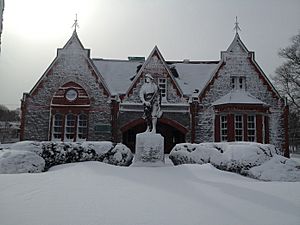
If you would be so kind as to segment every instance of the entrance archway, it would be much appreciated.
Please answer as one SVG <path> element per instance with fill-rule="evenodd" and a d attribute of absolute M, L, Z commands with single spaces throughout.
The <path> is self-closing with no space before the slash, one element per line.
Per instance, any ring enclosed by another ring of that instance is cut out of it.
<path fill-rule="evenodd" d="M 178 143 L 184 143 L 185 141 L 185 136 L 188 130 L 180 124 L 172 120 L 167 119 L 165 118 L 161 118 L 163 119 L 159 119 L 157 126 L 157 133 L 160 133 L 164 138 L 164 149 L 165 154 L 169 154 L 173 147 Z M 144 120 L 142 119 L 138 119 L 127 124 L 121 128 L 123 144 L 124 144 L 130 148 L 132 152 L 135 152 L 135 142 L 136 134 L 144 132 L 146 129 L 146 125 Z"/>

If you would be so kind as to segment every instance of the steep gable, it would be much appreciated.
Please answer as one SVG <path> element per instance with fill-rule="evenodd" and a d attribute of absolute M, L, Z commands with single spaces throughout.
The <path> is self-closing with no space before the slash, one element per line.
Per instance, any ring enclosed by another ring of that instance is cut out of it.
<path fill-rule="evenodd" d="M 94 65 L 90 57 L 90 49 L 85 49 L 78 37 L 77 33 L 75 30 L 72 35 L 63 48 L 59 48 L 57 51 L 57 55 L 56 57 L 32 89 L 29 94 L 31 95 L 35 95 L 37 91 L 43 87 L 43 83 L 51 76 L 56 75 L 52 73 L 59 73 L 60 78 L 68 82 L 72 80 L 72 76 L 77 74 L 81 72 L 82 67 L 82 63 L 86 63 L 90 71 L 96 80 L 96 81 L 104 90 L 104 92 L 107 96 L 111 94 L 103 78 Z"/>
<path fill-rule="evenodd" d="M 90 51 L 84 48 L 77 35 L 75 30 L 71 37 L 63 48 L 57 50 L 57 56 L 30 92 L 29 94 L 24 94 L 22 101 L 22 113 L 21 140 L 31 139 L 36 140 L 48 140 L 52 138 L 52 120 L 54 114 L 59 113 L 62 115 L 69 113 L 76 115 L 83 110 L 90 119 L 88 138 L 96 140 L 102 137 L 109 137 L 110 133 L 98 132 L 94 126 L 101 124 L 110 125 L 111 111 L 110 99 L 111 94 L 103 78 L 96 68 L 89 56 Z M 67 92 L 72 91 L 77 96 L 73 99 L 68 98 Z M 38 121 L 38 126 L 35 125 L 35 121 Z M 61 138 L 66 138 L 62 133 Z"/>
<path fill-rule="evenodd" d="M 150 73 L 154 78 L 157 84 L 158 79 L 162 78 L 167 80 L 167 94 L 166 101 L 172 103 L 178 102 L 182 102 L 183 93 L 166 63 L 157 46 L 156 45 L 134 79 L 127 92 L 125 98 L 124 96 L 124 101 L 140 102 L 138 93 L 144 81 L 145 74 Z"/>
<path fill-rule="evenodd" d="M 242 41 L 238 33 L 236 33 L 233 40 L 229 46 L 226 51 L 221 51 L 221 59 L 218 67 L 215 71 L 211 78 L 207 83 L 205 87 L 198 97 L 201 99 L 203 99 L 214 83 L 215 79 L 217 79 L 220 73 L 220 70 L 225 67 L 229 70 L 229 67 L 234 68 L 234 70 L 230 70 L 230 76 L 246 76 L 247 73 L 249 73 L 247 66 L 244 66 L 245 62 L 251 65 L 251 70 L 255 71 L 255 73 L 261 81 L 262 84 L 266 86 L 268 90 L 272 93 L 272 96 L 278 99 L 281 99 L 281 97 L 255 60 L 254 53 L 253 51 L 249 51 L 245 45 Z M 223 86 L 229 86 L 230 82 L 229 81 Z"/>

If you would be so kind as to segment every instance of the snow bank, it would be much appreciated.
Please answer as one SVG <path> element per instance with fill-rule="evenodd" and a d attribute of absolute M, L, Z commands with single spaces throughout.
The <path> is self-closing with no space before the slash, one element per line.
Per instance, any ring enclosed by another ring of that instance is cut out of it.
<path fill-rule="evenodd" d="M 260 166 L 271 159 L 279 153 L 279 152 L 273 145 L 256 143 L 242 142 L 233 142 L 229 143 L 209 143 L 191 144 L 185 143 L 181 144 L 177 144 L 172 150 L 169 157 L 175 165 L 191 163 L 202 164 L 206 163 L 210 163 L 219 169 L 235 172 L 245 175 L 249 175 L 249 171 L 251 168 Z M 257 171 L 253 169 L 253 174 L 250 176 L 260 179 L 261 176 L 258 174 L 259 168 Z M 277 161 L 273 162 L 278 164 L 278 168 L 283 166 Z M 283 172 L 287 169 L 282 168 Z M 266 168 L 265 166 L 260 169 Z"/>
<path fill-rule="evenodd" d="M 271 181 L 300 181 L 300 164 L 293 160 L 283 157 L 284 156 L 275 155 L 272 159 L 259 166 L 254 167 L 249 170 L 248 174 L 249 176 L 260 180 Z"/>
<path fill-rule="evenodd" d="M 45 160 L 41 157 L 33 152 L 16 150 L 1 150 L 0 153 L 0 174 L 24 173 L 36 173 L 41 172 L 44 170 L 45 164 Z"/>
<path fill-rule="evenodd" d="M 76 162 L 89 161 L 98 161 L 103 162 L 114 165 L 123 166 L 128 166 L 132 163 L 133 155 L 129 148 L 122 144 L 118 144 L 116 145 L 111 142 L 107 141 L 99 142 L 84 142 L 80 143 L 70 142 L 56 142 L 46 141 L 42 142 L 28 141 L 24 141 L 10 145 L 6 151 L 13 151 L 17 150 L 20 152 L 24 152 L 24 155 L 31 153 L 30 155 L 35 154 L 43 158 L 45 162 L 44 170 L 48 170 L 51 166 L 58 165 L 68 163 Z"/>

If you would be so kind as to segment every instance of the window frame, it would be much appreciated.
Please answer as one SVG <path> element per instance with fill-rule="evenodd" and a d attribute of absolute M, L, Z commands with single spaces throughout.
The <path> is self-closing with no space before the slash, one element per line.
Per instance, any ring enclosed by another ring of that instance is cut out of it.
<path fill-rule="evenodd" d="M 235 141 L 243 141 L 244 139 L 244 134 L 243 130 L 244 128 L 243 119 L 243 115 L 241 114 L 235 114 L 234 117 L 234 129 Z M 237 117 L 240 117 L 240 120 L 238 121 L 237 122 Z M 241 127 L 237 127 L 237 124 L 241 125 L 239 126 Z M 240 134 L 237 134 L 238 133 Z"/>
<path fill-rule="evenodd" d="M 256 115 L 254 114 L 248 114 L 247 117 L 247 138 L 248 142 L 256 142 Z M 253 121 L 251 121 L 249 122 L 249 117 L 253 117 Z M 253 134 L 249 134 L 249 131 L 253 131 Z M 250 122 L 252 122 L 250 123 L 254 125 L 250 127 L 250 125 L 249 127 Z"/>
<path fill-rule="evenodd" d="M 77 125 L 76 140 L 81 141 L 85 141 L 87 138 L 88 121 L 88 117 L 87 114 L 83 113 L 81 113 L 77 115 Z M 84 121 L 85 123 L 85 125 L 79 124 Z M 82 119 L 81 116 L 84 116 L 85 118 L 86 119 Z M 83 138 L 79 136 L 82 135 L 83 137 Z M 83 131 L 80 130 L 82 129 Z"/>
<path fill-rule="evenodd" d="M 223 142 L 227 142 L 228 140 L 228 117 L 227 119 L 228 115 L 226 114 L 227 115 L 223 114 L 225 115 L 220 115 L 220 141 Z M 225 118 L 225 120 L 222 119 Z"/>
<path fill-rule="evenodd" d="M 246 90 L 246 77 L 244 76 L 231 76 L 230 79 L 230 85 L 232 90 Z"/>
<path fill-rule="evenodd" d="M 52 118 L 53 118 L 52 125 L 52 139 L 55 140 L 62 140 L 63 136 L 63 129 L 64 119 L 64 115 L 60 113 L 55 113 Z M 60 121 L 61 125 L 60 126 L 56 125 L 57 121 Z M 61 116 L 60 119 L 61 120 L 57 120 L 56 116 Z M 58 132 L 54 131 L 57 129 L 55 128 L 60 128 L 60 131 Z M 60 135 L 59 137 L 55 137 L 56 135 Z"/>
<path fill-rule="evenodd" d="M 64 132 L 65 130 L 64 135 L 64 141 L 70 141 L 72 140 L 73 142 L 76 136 L 76 122 L 77 118 L 75 114 L 71 113 L 69 113 L 65 115 L 65 127 Z M 68 117 L 69 116 L 73 116 L 74 119 L 73 120 L 69 120 Z M 67 123 L 71 121 L 73 121 L 73 125 L 70 125 Z M 68 129 L 73 129 L 73 132 L 68 131 Z M 70 138 L 66 135 L 74 135 Z"/>
<path fill-rule="evenodd" d="M 167 101 L 167 78 L 160 78 L 159 76 L 158 81 L 158 87 L 159 87 L 162 100 L 163 101 Z M 164 90 L 164 94 L 163 92 Z"/>

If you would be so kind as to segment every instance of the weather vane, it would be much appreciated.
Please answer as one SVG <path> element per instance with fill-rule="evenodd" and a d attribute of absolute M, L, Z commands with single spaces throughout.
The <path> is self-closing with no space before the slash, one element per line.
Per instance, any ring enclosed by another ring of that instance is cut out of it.
<path fill-rule="evenodd" d="M 71 26 L 74 27 L 74 31 L 76 31 L 77 26 L 79 28 L 77 17 L 77 13 L 76 12 L 76 17 L 74 21 L 74 24 Z"/>
<path fill-rule="evenodd" d="M 237 35 L 240 30 L 241 32 L 241 29 L 240 29 L 237 17 L 236 15 L 236 19 L 234 29 Z"/>

